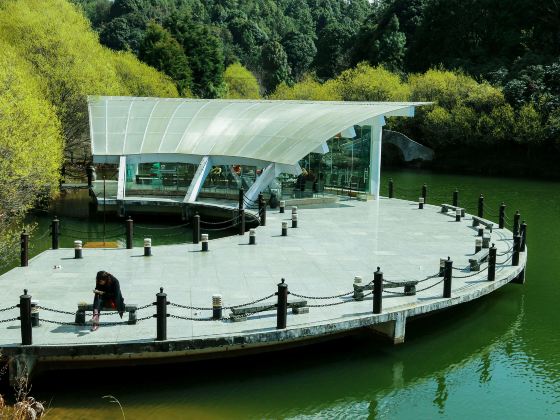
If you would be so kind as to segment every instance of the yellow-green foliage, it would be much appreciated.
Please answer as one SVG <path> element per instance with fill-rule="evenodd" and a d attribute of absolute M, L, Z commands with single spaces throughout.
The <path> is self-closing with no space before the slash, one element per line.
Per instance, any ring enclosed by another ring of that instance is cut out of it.
<path fill-rule="evenodd" d="M 407 85 L 401 81 L 398 75 L 394 74 L 380 66 L 378 67 L 372 67 L 365 63 L 359 63 L 356 68 L 350 69 L 343 72 L 335 79 L 337 90 L 344 101 L 404 101 L 408 99 L 409 95 L 409 90 Z"/>
<path fill-rule="evenodd" d="M 65 0 L 5 0 L 0 7 L 0 45 L 5 44 L 12 45 L 20 56 L 32 64 L 48 99 L 54 104 L 64 129 L 67 146 L 80 142 L 87 133 L 87 110 L 86 101 L 87 95 L 141 95 L 147 92 L 155 96 L 177 96 L 177 92 L 170 81 L 162 77 L 156 80 L 155 73 L 130 56 L 114 54 L 99 44 L 97 36 L 91 29 L 87 20 L 76 8 Z"/>
<path fill-rule="evenodd" d="M 28 63 L 21 59 L 13 48 L 4 44 L 0 58 L 0 264 L 10 257 L 10 252 L 16 249 L 15 244 L 22 217 L 32 205 L 37 195 L 55 187 L 58 181 L 57 177 L 62 157 L 62 138 L 61 127 L 53 106 L 42 97 L 39 80 L 33 76 L 32 71 Z"/>
<path fill-rule="evenodd" d="M 227 67 L 224 74 L 224 80 L 227 86 L 227 92 L 225 97 L 229 99 L 260 99 L 259 86 L 256 77 L 247 69 L 239 63 L 234 63 Z"/>
<path fill-rule="evenodd" d="M 332 80 L 321 84 L 310 75 L 306 75 L 302 81 L 291 86 L 289 86 L 285 83 L 281 83 L 276 89 L 273 94 L 270 95 L 270 99 L 297 100 L 333 101 L 338 101 L 342 99 L 336 89 L 336 83 Z"/>
<path fill-rule="evenodd" d="M 177 96 L 177 90 L 169 79 L 127 53 L 114 53 L 100 45 L 86 18 L 75 7 L 65 0 L 0 0 L 0 115 L 0 260 L 6 260 L 16 238 L 15 229 L 20 227 L 26 210 L 33 204 L 39 194 L 53 192 L 58 183 L 59 170 L 63 159 L 63 148 L 70 149 L 88 142 L 87 95 Z"/>
<path fill-rule="evenodd" d="M 493 87 L 487 83 L 479 83 L 471 77 L 458 73 L 441 70 L 432 69 L 423 74 L 418 74 L 410 75 L 408 79 L 408 84 L 410 87 L 410 100 L 415 101 L 426 101 L 435 102 L 439 105 L 445 108 L 450 109 L 458 105 L 466 103 L 480 110 L 489 111 L 494 107 L 505 103 L 504 97 L 500 90 Z"/>
<path fill-rule="evenodd" d="M 171 79 L 163 73 L 153 68 L 142 63 L 130 52 L 114 52 L 110 50 L 106 50 L 106 60 L 113 64 L 119 82 L 122 86 L 126 95 L 149 97 L 174 97 L 178 96 L 177 90 Z M 187 91 L 184 96 L 191 97 L 191 93 Z"/>

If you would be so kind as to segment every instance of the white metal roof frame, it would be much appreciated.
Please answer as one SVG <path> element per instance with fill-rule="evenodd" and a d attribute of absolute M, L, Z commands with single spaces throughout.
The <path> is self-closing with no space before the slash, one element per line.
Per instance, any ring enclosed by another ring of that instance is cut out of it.
<path fill-rule="evenodd" d="M 160 161 L 165 162 L 182 162 L 198 164 L 204 156 L 212 156 L 214 164 L 236 163 L 263 166 L 273 162 L 289 165 L 294 165 L 308 153 L 319 150 L 328 139 L 348 128 L 367 121 L 376 125 L 384 125 L 384 116 L 414 116 L 414 107 L 427 104 L 420 102 L 353 102 L 261 100 L 224 100 L 89 96 L 88 101 L 92 154 L 96 163 L 119 163 L 119 156 L 127 156 L 127 162 L 132 163 Z"/>

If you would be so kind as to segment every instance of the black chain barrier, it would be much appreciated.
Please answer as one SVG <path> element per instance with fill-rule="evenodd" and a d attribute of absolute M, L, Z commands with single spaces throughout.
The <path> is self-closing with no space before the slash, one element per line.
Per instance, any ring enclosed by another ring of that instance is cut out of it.
<path fill-rule="evenodd" d="M 13 306 L 0 309 L 0 312 L 3 312 L 11 310 L 17 308 L 17 305 L 13 305 Z"/>
<path fill-rule="evenodd" d="M 431 279 L 437 277 L 439 277 L 439 272 L 434 274 L 433 274 L 419 280 L 414 280 L 406 281 L 408 280 L 397 281 L 385 279 L 386 278 L 383 279 L 384 283 L 388 283 L 390 285 L 400 286 L 404 286 L 406 282 L 415 282 L 420 283 Z M 368 285 L 373 283 L 373 280 L 372 280 Z"/>
<path fill-rule="evenodd" d="M 16 317 L 14 318 L 7 319 L 1 320 L 0 319 L 0 323 L 4 323 L 16 321 L 20 318 Z"/>
<path fill-rule="evenodd" d="M 352 291 L 344 293 L 331 296 L 309 296 L 298 294 L 290 291 L 287 293 L 296 297 L 313 300 L 327 300 L 347 296 L 354 293 L 354 291 Z"/>
<path fill-rule="evenodd" d="M 201 225 L 202 224 L 215 225 L 220 225 L 232 222 L 238 223 L 239 217 L 237 215 L 232 218 L 224 221 L 213 222 L 200 220 Z"/>
<path fill-rule="evenodd" d="M 134 226 L 135 230 L 136 228 L 148 230 L 164 230 L 175 229 L 189 226 L 191 224 L 189 223 L 184 223 L 184 224 L 162 227 L 154 227 L 142 225 L 135 224 Z"/>
<path fill-rule="evenodd" d="M 229 310 L 242 307 L 249 306 L 253 304 L 258 303 L 271 298 L 276 295 L 274 293 L 267 296 L 255 300 L 247 303 L 241 304 L 222 307 L 222 310 Z M 176 303 L 168 302 L 169 305 L 172 306 L 184 309 L 198 310 L 203 311 L 209 311 L 215 309 L 212 307 L 198 307 L 178 304 Z"/>
<path fill-rule="evenodd" d="M 44 233 L 37 237 L 34 236 L 34 233 L 31 234 L 31 238 L 35 240 L 41 240 L 45 238 L 46 237 L 51 235 L 51 230 L 49 229 L 47 229 Z"/>
<path fill-rule="evenodd" d="M 89 234 L 94 233 L 98 234 L 103 232 L 94 232 L 71 228 L 69 227 L 63 226 L 62 221 L 61 224 L 60 230 L 69 231 L 76 233 L 85 234 Z M 123 227 L 116 227 L 118 228 L 109 229 L 105 229 L 105 233 L 108 234 L 113 234 L 119 232 L 125 232 L 125 228 Z"/>
<path fill-rule="evenodd" d="M 484 271 L 488 269 L 488 266 L 484 267 L 486 268 L 481 268 L 480 270 L 476 271 L 471 274 L 464 276 L 452 276 L 452 278 L 458 279 L 462 279 L 476 276 L 477 275 L 484 272 Z"/>
<path fill-rule="evenodd" d="M 194 321 L 214 321 L 215 319 L 213 317 L 204 318 L 188 317 L 171 314 L 169 314 L 169 317 L 183 320 Z M 217 320 L 221 320 L 222 318 L 218 319 L 216 319 Z"/>
<path fill-rule="evenodd" d="M 75 313 L 51 308 L 46 307 L 38 305 L 37 308 L 40 309 L 51 312 L 70 315 L 75 315 Z"/>
<path fill-rule="evenodd" d="M 432 285 L 426 287 L 422 289 L 418 289 L 417 288 L 416 293 L 419 293 L 432 288 L 440 284 L 444 281 L 444 278 L 441 278 L 443 279 L 437 282 Z"/>

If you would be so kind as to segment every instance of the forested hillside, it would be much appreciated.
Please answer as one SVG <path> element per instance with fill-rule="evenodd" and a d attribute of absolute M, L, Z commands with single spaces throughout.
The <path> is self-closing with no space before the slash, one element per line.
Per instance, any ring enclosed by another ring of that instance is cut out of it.
<path fill-rule="evenodd" d="M 89 149 L 88 136 L 87 95 L 121 95 L 178 96 L 174 85 L 167 77 L 142 63 L 131 53 L 113 51 L 100 45 L 97 36 L 91 29 L 88 21 L 78 9 L 65 0 L 5 0 L 0 3 L 0 125 L 0 263 L 18 248 L 16 242 L 21 231 L 23 216 L 40 196 L 55 194 L 64 153 L 76 152 L 79 156 Z"/>
<path fill-rule="evenodd" d="M 436 150 L 436 168 L 477 172 L 560 176 L 553 164 L 560 155 L 560 3 L 529 0 L 383 0 L 370 3 L 366 0 L 114 0 L 73 0 L 81 6 L 105 45 L 113 49 L 131 51 L 142 60 L 169 75 L 182 94 L 211 98 L 221 97 L 246 98 L 262 95 L 277 98 L 304 97 L 318 99 L 370 100 L 377 99 L 423 100 L 436 102 L 434 106 L 423 108 L 413 120 L 390 122 L 393 126 Z M 467 161 L 463 158 L 466 151 L 478 152 L 479 159 Z M 399 83 L 386 83 L 389 78 Z M 504 160 L 496 166 L 496 158 Z"/>

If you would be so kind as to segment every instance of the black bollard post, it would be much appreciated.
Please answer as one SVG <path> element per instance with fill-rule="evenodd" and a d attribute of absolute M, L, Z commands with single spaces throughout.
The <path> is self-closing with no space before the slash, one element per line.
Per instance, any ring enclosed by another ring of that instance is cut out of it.
<path fill-rule="evenodd" d="M 93 185 L 93 177 L 94 167 L 90 165 L 86 168 L 87 180 L 88 189 L 89 188 L 91 189 Z"/>
<path fill-rule="evenodd" d="M 482 249 L 483 238 L 481 237 L 476 237 L 475 240 L 475 254 L 481 251 Z"/>
<path fill-rule="evenodd" d="M 390 178 L 389 181 L 389 198 L 393 198 L 394 194 L 394 183 L 392 178 Z"/>
<path fill-rule="evenodd" d="M 198 244 L 200 240 L 200 217 L 197 212 L 193 218 L 193 244 Z"/>
<path fill-rule="evenodd" d="M 513 226 L 513 236 L 520 234 L 520 214 L 518 209 L 514 215 Z"/>
<path fill-rule="evenodd" d="M 496 260 L 497 250 L 493 242 L 492 246 L 489 250 L 488 263 L 488 281 L 493 281 L 495 280 L 495 276 Z"/>
<path fill-rule="evenodd" d="M 462 213 L 461 209 L 456 209 L 456 214 L 455 218 L 456 222 L 460 222 L 461 221 L 461 217 Z"/>
<path fill-rule="evenodd" d="M 31 308 L 31 296 L 27 294 L 28 290 L 24 288 L 24 294 L 20 296 L 20 302 L 17 306 L 19 307 L 20 311 L 20 315 L 19 319 L 21 322 L 21 329 L 22 345 L 32 345 L 32 331 Z"/>
<path fill-rule="evenodd" d="M 239 220 L 238 224 L 239 228 L 239 235 L 244 235 L 245 231 L 245 224 L 246 220 L 245 219 L 245 213 L 244 209 L 240 209 L 238 210 L 239 214 Z"/>
<path fill-rule="evenodd" d="M 126 221 L 126 248 L 128 249 L 132 249 L 133 247 L 133 221 L 130 215 Z"/>
<path fill-rule="evenodd" d="M 166 293 L 163 292 L 163 287 L 160 287 L 160 292 L 156 294 L 156 302 L 154 303 L 156 306 L 156 313 L 155 317 L 157 318 L 157 341 L 163 341 L 167 339 L 167 305 L 168 305 Z"/>
<path fill-rule="evenodd" d="M 83 244 L 81 240 L 75 240 L 74 243 L 75 256 L 74 257 L 75 259 L 79 259 L 83 258 Z"/>
<path fill-rule="evenodd" d="M 281 200 L 283 201 L 280 201 L 279 208 L 279 213 L 285 213 L 285 201 Z"/>
<path fill-rule="evenodd" d="M 518 266 L 519 264 L 519 256 L 521 245 L 521 236 L 517 234 L 514 238 L 513 250 L 512 261 L 512 266 Z"/>
<path fill-rule="evenodd" d="M 208 252 L 209 248 L 209 244 L 208 241 L 209 235 L 207 234 L 202 234 L 201 237 L 201 251 L 204 252 Z"/>
<path fill-rule="evenodd" d="M 152 243 L 151 238 L 144 238 L 144 256 L 147 257 L 151 257 L 152 255 Z"/>
<path fill-rule="evenodd" d="M 502 229 L 504 228 L 505 224 L 505 213 L 506 205 L 502 202 L 499 209 L 499 228 Z"/>
<path fill-rule="evenodd" d="M 278 284 L 278 289 L 277 293 L 278 298 L 277 303 L 277 329 L 285 329 L 287 324 L 287 314 L 288 286 L 285 282 L 285 278 L 281 278 L 281 283 Z"/>
<path fill-rule="evenodd" d="M 459 193 L 457 189 L 453 192 L 453 206 L 457 207 L 458 205 L 458 193 Z"/>
<path fill-rule="evenodd" d="M 478 200 L 478 217 L 480 217 L 482 218 L 484 214 L 484 199 L 483 194 L 480 194 L 480 196 Z"/>
<path fill-rule="evenodd" d="M 250 229 L 249 234 L 249 245 L 256 245 L 256 233 L 255 229 Z"/>
<path fill-rule="evenodd" d="M 26 267 L 28 266 L 29 258 L 29 235 L 25 230 L 21 233 L 20 238 L 20 266 L 22 267 Z"/>
<path fill-rule="evenodd" d="M 220 320 L 222 317 L 222 311 L 223 307 L 222 302 L 222 295 L 220 294 L 214 294 L 212 297 L 213 317 L 212 315 L 213 320 Z"/>
<path fill-rule="evenodd" d="M 424 199 L 423 197 L 419 197 L 418 206 L 419 209 L 423 209 L 424 207 Z"/>
<path fill-rule="evenodd" d="M 380 270 L 380 267 L 377 267 L 377 271 L 374 274 L 373 302 L 373 313 L 378 314 L 382 312 L 382 305 L 383 283 L 383 274 Z"/>
<path fill-rule="evenodd" d="M 242 186 L 239 190 L 238 201 L 238 209 L 240 210 L 244 208 L 244 190 Z"/>
<path fill-rule="evenodd" d="M 520 227 L 521 242 L 520 247 L 520 252 L 525 252 L 526 248 L 526 240 L 527 224 L 523 220 L 521 224 Z"/>
<path fill-rule="evenodd" d="M 56 215 L 52 221 L 51 226 L 51 243 L 52 249 L 59 249 L 59 242 L 60 226 L 60 222 Z"/>
<path fill-rule="evenodd" d="M 288 227 L 287 229 L 288 223 L 284 221 L 282 223 L 281 236 L 287 236 L 287 235 Z"/>
<path fill-rule="evenodd" d="M 453 261 L 451 261 L 449 256 L 448 258 L 445 262 L 444 277 L 444 286 L 443 297 L 446 298 L 450 298 L 451 296 L 452 280 L 452 269 Z"/>
<path fill-rule="evenodd" d="M 298 217 L 297 213 L 293 213 L 292 216 L 292 228 L 297 228 L 298 226 Z"/>
<path fill-rule="evenodd" d="M 422 187 L 422 190 L 421 195 L 423 199 L 423 202 L 427 204 L 427 185 L 425 182 Z"/>

